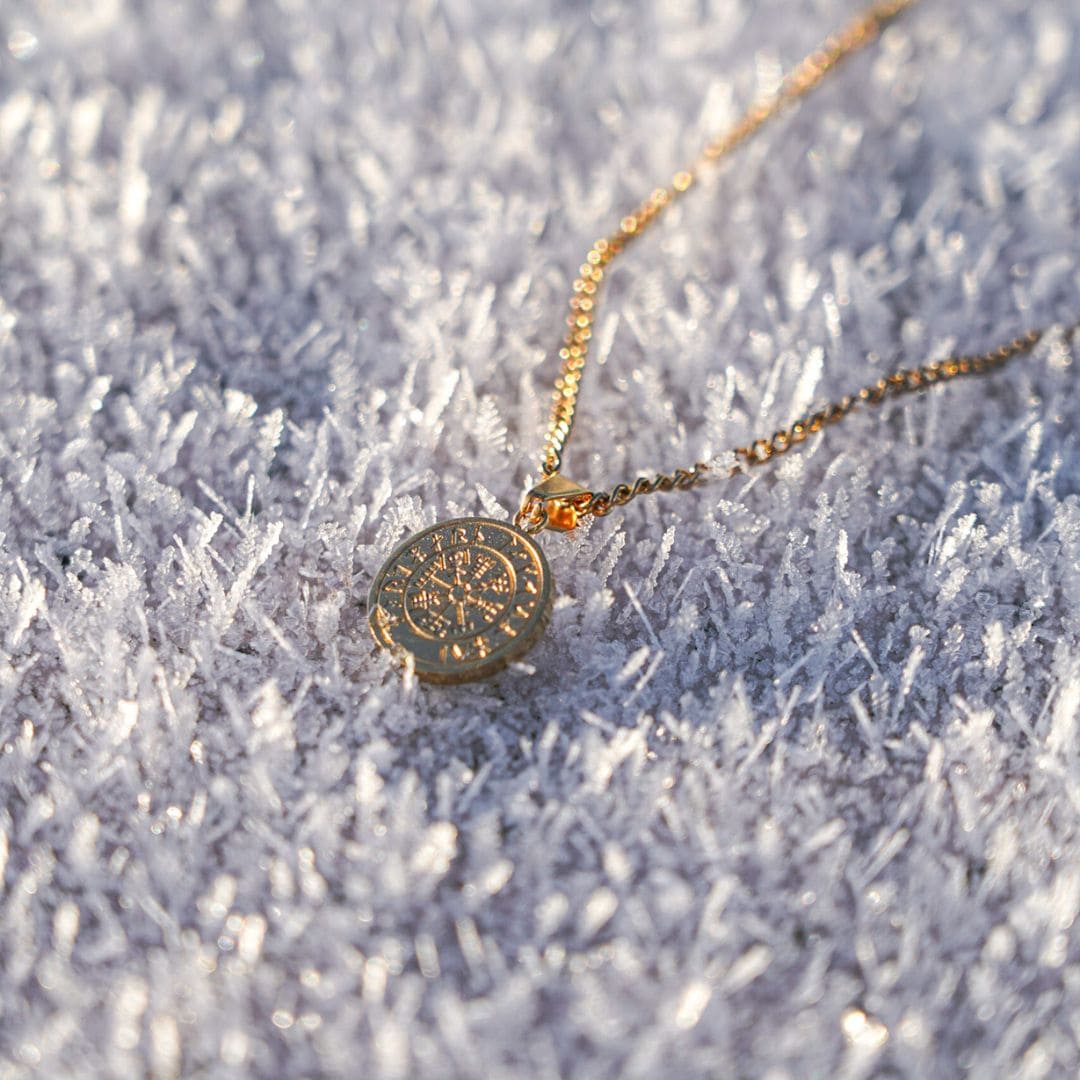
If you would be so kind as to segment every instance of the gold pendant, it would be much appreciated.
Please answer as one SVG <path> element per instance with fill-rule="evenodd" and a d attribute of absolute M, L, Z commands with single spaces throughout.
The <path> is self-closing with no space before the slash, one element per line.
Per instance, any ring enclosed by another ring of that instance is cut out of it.
<path fill-rule="evenodd" d="M 486 518 L 467 517 L 439 523 L 410 537 L 391 554 L 376 576 L 368 597 L 369 625 L 378 645 L 413 656 L 416 674 L 423 680 L 438 683 L 458 683 L 486 677 L 526 652 L 544 630 L 550 615 L 554 582 L 546 559 L 533 538 L 516 526 Z"/>

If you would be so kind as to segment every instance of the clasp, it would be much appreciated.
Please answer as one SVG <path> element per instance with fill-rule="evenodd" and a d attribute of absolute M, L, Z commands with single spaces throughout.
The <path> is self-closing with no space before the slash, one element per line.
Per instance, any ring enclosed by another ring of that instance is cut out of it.
<path fill-rule="evenodd" d="M 557 473 L 553 473 L 531 488 L 515 518 L 515 524 L 524 531 L 531 534 L 549 528 L 558 531 L 571 531 L 576 527 L 583 507 L 592 496 L 592 492 Z"/>

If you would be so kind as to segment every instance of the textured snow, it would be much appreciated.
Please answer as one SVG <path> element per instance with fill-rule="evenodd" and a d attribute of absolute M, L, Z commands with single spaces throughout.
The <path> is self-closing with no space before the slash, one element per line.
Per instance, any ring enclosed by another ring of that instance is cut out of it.
<path fill-rule="evenodd" d="M 706 1077 L 1073 1076 L 1080 1067 L 1080 465 L 1077 349 L 1058 332 L 992 380 L 970 380 L 850 421 L 770 468 L 689 494 L 645 499 L 575 535 L 544 540 L 560 593 L 549 634 L 524 662 L 488 683 L 448 690 L 418 686 L 370 643 L 363 604 L 372 573 L 406 532 L 461 513 L 508 514 L 534 467 L 569 281 L 587 246 L 854 8 L 841 0 L 335 2 L 331 0 L 12 0 L 0 21 L 0 1076 Z M 567 473 L 597 485 L 719 454 L 891 369 L 1080 318 L 1080 6 L 1059 0 L 929 1 L 716 172 L 613 271 Z"/>

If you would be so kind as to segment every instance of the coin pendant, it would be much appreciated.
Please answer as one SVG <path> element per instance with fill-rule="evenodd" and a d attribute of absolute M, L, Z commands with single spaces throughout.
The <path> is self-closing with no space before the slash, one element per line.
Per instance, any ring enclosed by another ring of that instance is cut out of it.
<path fill-rule="evenodd" d="M 541 634 L 549 618 L 552 601 L 552 578 L 546 559 L 533 538 L 514 526 L 491 519 L 470 517 L 445 521 L 411 536 L 395 550 L 376 575 L 368 599 L 369 624 L 376 641 L 384 647 L 412 654 L 418 677 L 438 683 L 458 683 L 486 677 L 523 654 Z"/>

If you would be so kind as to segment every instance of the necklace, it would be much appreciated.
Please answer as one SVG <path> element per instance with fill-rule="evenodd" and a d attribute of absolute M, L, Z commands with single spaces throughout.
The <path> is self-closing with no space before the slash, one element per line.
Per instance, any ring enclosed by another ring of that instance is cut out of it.
<path fill-rule="evenodd" d="M 680 172 L 621 220 L 616 231 L 594 243 L 574 282 L 549 421 L 540 462 L 541 480 L 528 492 L 511 524 L 489 518 L 467 517 L 441 522 L 410 537 L 392 553 L 374 578 L 368 598 L 369 623 L 376 642 L 394 652 L 425 681 L 455 683 L 486 677 L 522 655 L 545 629 L 553 600 L 553 576 L 535 535 L 545 529 L 569 532 L 587 515 L 602 516 L 642 495 L 692 488 L 710 477 L 730 476 L 776 457 L 862 406 L 964 376 L 991 372 L 1012 358 L 1033 348 L 1043 333 L 1033 330 L 983 354 L 953 357 L 894 372 L 775 433 L 734 450 L 725 464 L 699 462 L 672 472 L 640 477 L 607 490 L 591 490 L 568 479 L 560 470 L 572 427 L 600 289 L 608 265 L 672 203 L 695 183 L 700 166 L 730 153 L 786 106 L 809 93 L 839 61 L 877 38 L 883 27 L 916 0 L 884 0 L 868 7 L 795 67 L 772 96 L 752 106 L 733 127 L 705 147 L 698 165 Z"/>

